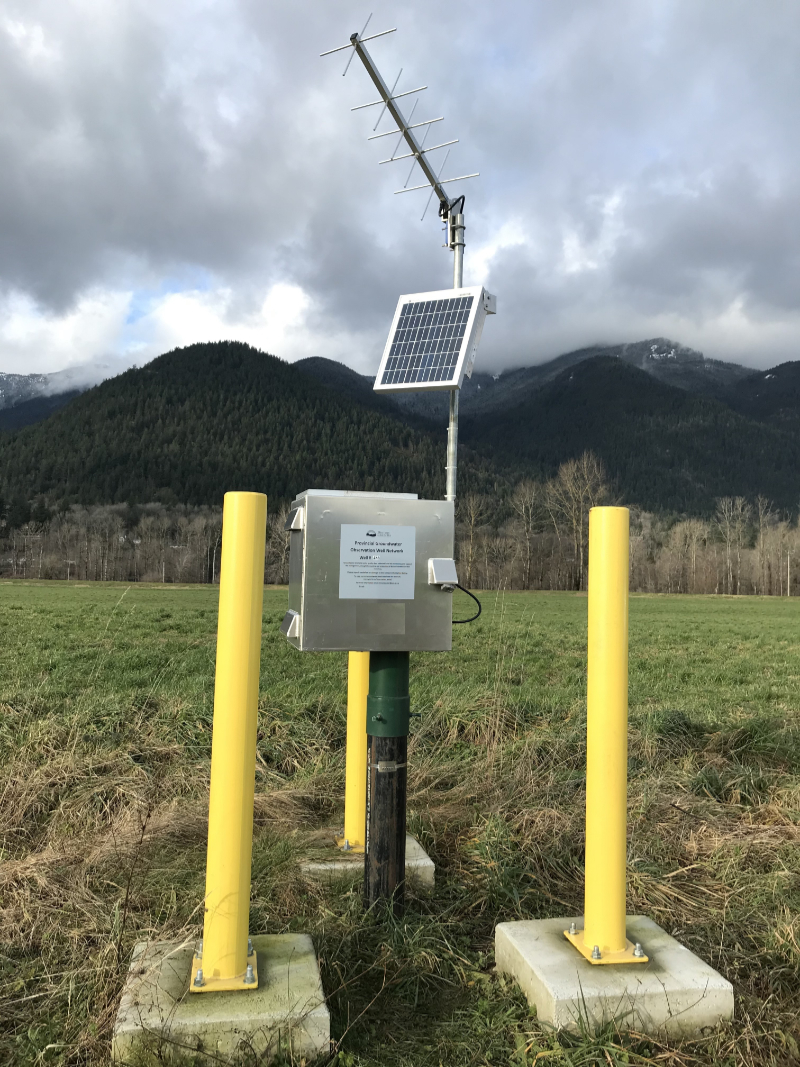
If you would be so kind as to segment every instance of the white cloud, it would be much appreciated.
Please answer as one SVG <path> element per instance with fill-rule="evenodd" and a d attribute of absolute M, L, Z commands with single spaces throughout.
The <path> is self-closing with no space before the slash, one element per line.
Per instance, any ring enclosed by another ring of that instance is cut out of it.
<path fill-rule="evenodd" d="M 60 50 L 47 40 L 42 26 L 37 23 L 26 23 L 21 20 L 6 18 L 2 27 L 11 39 L 21 55 L 31 63 L 58 58 Z"/>
<path fill-rule="evenodd" d="M 0 301 L 0 357 L 2 369 L 12 373 L 29 373 L 50 372 L 92 362 L 112 362 L 119 351 L 120 341 L 130 301 L 130 293 L 93 290 L 81 296 L 70 310 L 61 314 L 49 311 L 36 304 L 28 294 L 17 292 L 7 293 Z"/>
<path fill-rule="evenodd" d="M 316 0 L 180 0 L 156 6 L 148 0 L 5 0 L 0 31 L 0 290 L 17 295 L 0 302 L 0 371 L 32 361 L 44 369 L 102 358 L 144 359 L 178 343 L 238 336 L 288 359 L 326 354 L 367 372 L 375 367 L 398 294 L 447 287 L 452 271 L 433 209 L 419 222 L 426 193 L 394 197 L 408 165 L 377 167 L 387 141 L 367 142 L 377 115 L 349 110 L 375 94 L 357 61 L 343 80 L 344 55 L 318 57 L 363 24 L 370 9 L 357 0 L 325 5 Z M 676 0 L 651 5 L 632 0 L 484 4 L 465 0 L 456 23 L 445 0 L 407 0 L 370 25 L 400 29 L 370 46 L 387 79 L 404 67 L 399 91 L 427 83 L 415 117 L 444 115 L 436 140 L 456 139 L 447 174 L 481 172 L 481 178 L 449 190 L 467 193 L 465 280 L 484 282 L 499 298 L 500 313 L 484 335 L 479 366 L 494 370 L 594 340 L 630 340 L 666 332 L 713 355 L 758 365 L 799 354 L 800 144 L 795 132 L 800 80 L 795 44 L 800 34 L 800 5 L 773 5 L 769 14 L 743 0 L 718 5 Z M 436 24 L 450 27 L 445 37 L 428 32 Z M 139 318 L 125 325 L 131 305 Z"/>
<path fill-rule="evenodd" d="M 530 241 L 525 231 L 525 220 L 518 215 L 513 218 L 505 221 L 498 229 L 496 233 L 475 247 L 470 247 L 469 257 L 465 262 L 466 284 L 483 285 L 487 284 L 492 265 L 497 256 L 503 251 L 525 245 Z"/>
<path fill-rule="evenodd" d="M 297 358 L 297 352 L 303 350 L 305 318 L 310 302 L 306 293 L 298 285 L 279 283 L 271 286 L 261 304 L 251 309 L 239 307 L 234 291 L 227 287 L 173 293 L 154 300 L 149 309 L 128 332 L 127 351 L 150 358 L 173 348 L 204 341 L 231 340 L 243 341 L 285 359 Z"/>

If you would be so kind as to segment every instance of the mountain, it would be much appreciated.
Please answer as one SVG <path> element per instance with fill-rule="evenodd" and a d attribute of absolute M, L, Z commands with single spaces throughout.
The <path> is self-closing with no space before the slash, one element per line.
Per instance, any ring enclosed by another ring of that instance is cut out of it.
<path fill-rule="evenodd" d="M 48 374 L 39 374 L 23 375 L 0 372 L 0 410 L 28 400 L 41 395 L 45 392 L 48 386 Z"/>
<path fill-rule="evenodd" d="M 733 385 L 752 374 L 752 369 L 736 364 L 707 358 L 700 352 L 665 338 L 655 338 L 639 342 L 610 346 L 598 346 L 569 353 L 573 363 L 596 356 L 608 356 L 618 358 L 628 364 L 646 372 L 661 382 L 696 394 L 722 398 Z"/>
<path fill-rule="evenodd" d="M 753 373 L 731 387 L 725 394 L 725 398 L 732 408 L 754 419 L 771 422 L 789 428 L 797 428 L 800 424 L 800 362 L 787 362 L 764 372 Z"/>
<path fill-rule="evenodd" d="M 403 394 L 375 395 L 372 380 L 328 359 L 310 359 L 291 365 L 242 343 L 220 342 L 180 348 L 85 391 L 41 422 L 0 436 L 0 497 L 88 503 L 161 500 L 165 502 L 214 503 L 229 489 L 264 489 L 273 504 L 313 487 L 415 491 L 427 497 L 442 496 L 447 394 L 421 394 L 415 407 L 396 403 Z M 778 506 L 794 510 L 800 497 L 800 364 L 790 363 L 761 374 L 712 361 L 672 343 L 652 341 L 610 349 L 582 349 L 546 364 L 493 376 L 477 372 L 462 393 L 458 493 L 483 492 L 502 498 L 522 476 L 551 477 L 563 461 L 590 449 L 603 460 L 621 500 L 657 511 L 697 514 L 712 513 L 718 496 L 764 494 Z M 0 412 L 9 418 L 29 405 L 59 400 L 39 397 Z"/>
<path fill-rule="evenodd" d="M 0 430 L 15 430 L 42 421 L 67 404 L 89 386 L 109 376 L 112 370 L 109 364 L 99 362 L 69 367 L 57 372 L 25 375 L 0 372 Z"/>
<path fill-rule="evenodd" d="M 722 495 L 767 496 L 780 506 L 795 509 L 800 493 L 800 434 L 794 429 L 749 418 L 721 402 L 708 397 L 699 397 L 661 381 L 618 357 L 596 356 L 569 367 L 520 403 L 504 409 L 468 415 L 461 422 L 460 439 L 501 467 L 548 477 L 565 460 L 589 449 L 599 456 L 625 500 L 652 509 L 698 514 L 713 511 L 714 499 Z"/>
<path fill-rule="evenodd" d="M 504 409 L 519 403 L 552 380 L 565 369 L 599 355 L 617 358 L 646 372 L 661 381 L 693 393 L 727 399 L 728 391 L 753 376 L 752 369 L 704 357 L 702 353 L 665 338 L 656 338 L 634 343 L 592 346 L 567 353 L 541 364 L 508 370 L 496 375 L 478 371 L 464 381 L 460 398 L 461 414 Z M 105 375 L 111 368 L 98 365 L 86 365 L 47 375 L 0 375 L 0 429 L 14 429 L 42 420 L 87 386 Z M 449 400 L 447 392 L 415 392 L 400 394 L 376 394 L 373 390 L 373 376 L 364 376 L 335 361 L 319 357 L 310 357 L 297 362 L 295 366 L 325 386 L 374 410 L 396 417 L 399 410 L 404 419 L 417 427 L 424 426 L 420 419 L 439 425 L 447 418 Z M 34 397 L 60 394 L 63 398 L 53 405 L 30 405 L 14 415 L 2 415 L 5 408 L 19 405 Z"/>
<path fill-rule="evenodd" d="M 194 345 L 165 354 L 140 369 L 132 369 L 81 394 L 45 421 L 0 439 L 0 494 L 35 496 L 86 503 L 161 500 L 166 502 L 219 503 L 225 490 L 266 490 L 275 500 L 288 500 L 297 492 L 311 487 L 416 491 L 429 498 L 443 495 L 444 433 L 423 432 L 324 385 L 297 368 L 238 341 Z M 471 467 L 476 488 L 492 486 L 494 475 L 481 460 L 463 456 L 468 486 Z"/>
<path fill-rule="evenodd" d="M 362 375 L 343 364 L 323 357 L 309 357 L 295 362 L 292 366 L 313 378 L 322 385 L 364 406 L 396 418 L 398 414 L 397 406 L 391 397 L 374 392 L 373 385 L 374 377 Z"/>
<path fill-rule="evenodd" d="M 10 406 L 0 408 L 0 430 L 13 431 L 42 421 L 58 410 L 63 407 L 80 394 L 80 390 L 69 390 L 69 391 L 47 395 L 34 396 L 30 399 L 17 402 Z"/>
<path fill-rule="evenodd" d="M 735 364 L 706 358 L 702 353 L 665 338 L 655 338 L 639 342 L 614 345 L 597 345 L 572 351 L 541 364 L 508 370 L 496 375 L 478 371 L 464 381 L 460 398 L 460 411 L 463 415 L 506 409 L 522 402 L 570 367 L 597 356 L 616 358 L 647 373 L 659 381 L 696 394 L 723 399 L 729 389 L 753 374 L 752 369 Z M 447 392 L 411 392 L 382 395 L 405 413 L 439 421 L 447 418 L 449 401 Z M 307 372 L 334 388 L 352 389 L 360 394 L 367 389 L 372 390 L 373 377 L 366 377 L 351 371 L 344 377 L 335 369 L 343 366 L 329 359 L 305 360 Z"/>

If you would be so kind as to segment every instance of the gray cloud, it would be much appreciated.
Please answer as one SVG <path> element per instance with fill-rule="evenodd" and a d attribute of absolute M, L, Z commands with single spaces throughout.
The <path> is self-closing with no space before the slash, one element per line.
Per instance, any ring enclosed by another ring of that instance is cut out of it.
<path fill-rule="evenodd" d="M 402 88 L 428 83 L 416 117 L 447 116 L 432 133 L 458 138 L 447 172 L 481 171 L 481 178 L 462 187 L 467 196 L 466 282 L 479 276 L 499 297 L 499 315 L 485 330 L 480 364 L 495 369 L 549 357 L 576 345 L 665 334 L 714 356 L 761 366 L 800 355 L 800 198 L 795 110 L 800 94 L 800 9 L 793 5 L 651 0 L 462 4 L 457 11 L 439 0 L 408 0 L 375 13 L 370 29 L 399 25 L 398 33 L 370 46 L 389 80 L 403 66 Z M 310 301 L 298 352 L 325 351 L 326 337 L 339 336 L 344 359 L 364 371 L 374 368 L 398 293 L 447 287 L 451 271 L 433 206 L 420 224 L 426 194 L 392 195 L 407 177 L 406 163 L 377 167 L 391 139 L 367 143 L 376 115 L 349 110 L 375 93 L 357 62 L 341 77 L 346 54 L 317 58 L 363 24 L 370 7 L 360 2 L 303 0 L 178 0 L 158 8 L 145 0 L 96 5 L 74 0 L 6 0 L 0 20 L 0 293 L 29 296 L 42 316 L 67 316 L 92 292 L 134 292 L 132 306 L 152 305 L 160 293 L 225 289 L 228 316 L 249 315 L 276 281 L 302 286 Z M 0 366 L 23 358 L 8 340 Z M 114 357 L 123 342 L 97 333 Z"/>

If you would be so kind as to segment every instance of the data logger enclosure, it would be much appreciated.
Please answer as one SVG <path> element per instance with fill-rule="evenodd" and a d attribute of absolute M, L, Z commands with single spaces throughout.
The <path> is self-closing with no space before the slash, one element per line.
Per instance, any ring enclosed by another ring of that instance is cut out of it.
<path fill-rule="evenodd" d="M 455 568 L 444 565 L 454 559 L 454 502 L 422 500 L 411 494 L 307 490 L 294 500 L 285 526 L 290 532 L 289 603 L 281 628 L 292 645 L 301 650 L 394 651 L 444 651 L 452 648 L 452 591 Z"/>

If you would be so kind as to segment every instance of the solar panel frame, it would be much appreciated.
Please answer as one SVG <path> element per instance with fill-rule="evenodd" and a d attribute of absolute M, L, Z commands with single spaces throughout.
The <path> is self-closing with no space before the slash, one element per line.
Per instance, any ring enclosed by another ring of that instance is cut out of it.
<path fill-rule="evenodd" d="M 480 285 L 400 296 L 373 388 L 377 392 L 402 392 L 422 390 L 449 390 L 461 387 L 465 373 L 470 376 L 488 305 L 492 300 Z"/>

